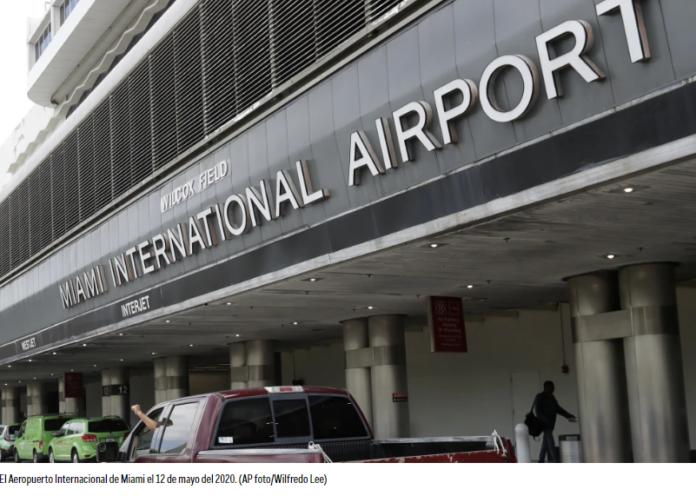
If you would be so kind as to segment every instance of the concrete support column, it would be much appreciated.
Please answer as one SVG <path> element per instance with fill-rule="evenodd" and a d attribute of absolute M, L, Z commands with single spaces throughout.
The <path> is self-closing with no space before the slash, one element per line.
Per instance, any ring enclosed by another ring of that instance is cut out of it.
<path fill-rule="evenodd" d="M 248 372 L 246 352 L 246 343 L 235 343 L 230 345 L 229 349 L 230 353 L 231 388 L 231 390 L 240 390 L 248 388 Z"/>
<path fill-rule="evenodd" d="M 166 357 L 166 364 L 167 396 L 167 400 L 175 400 L 189 395 L 189 382 L 188 357 L 180 356 L 174 356 L 170 357 Z"/>
<path fill-rule="evenodd" d="M 166 375 L 166 358 L 163 357 L 154 359 L 154 369 L 155 391 L 155 405 L 159 404 L 167 400 L 167 389 L 168 385 Z"/>
<path fill-rule="evenodd" d="M 64 377 L 60 377 L 58 382 L 59 394 L 59 412 L 57 413 L 65 414 L 66 412 L 65 385 Z"/>
<path fill-rule="evenodd" d="M 102 370 L 102 385 L 103 389 L 102 404 L 102 416 L 118 416 L 126 420 L 130 418 L 129 411 L 129 386 L 127 369 L 121 368 L 115 368 L 113 369 L 106 369 Z M 119 386 L 117 389 L 113 386 Z"/>
<path fill-rule="evenodd" d="M 610 272 L 603 272 L 575 277 L 569 280 L 571 313 L 577 372 L 579 409 L 584 461 L 589 463 L 612 462 L 630 462 L 632 458 L 628 402 L 623 345 L 619 335 L 614 336 L 615 331 L 621 328 L 620 321 L 624 318 L 619 311 L 620 305 L 617 274 Z"/>
<path fill-rule="evenodd" d="M 343 322 L 344 349 L 346 354 L 346 386 L 363 413 L 369 425 L 373 426 L 372 413 L 372 397 L 371 370 L 373 357 L 369 342 L 368 320 L 363 318 Z"/>
<path fill-rule="evenodd" d="M 40 383 L 27 384 L 27 416 L 32 416 L 50 413 L 52 413 L 47 411 L 47 400 L 44 385 Z"/>
<path fill-rule="evenodd" d="M 645 264 L 626 267 L 619 271 L 621 307 L 629 312 L 632 325 L 632 335 L 623 339 L 625 356 L 634 458 L 636 462 L 654 463 L 659 462 L 688 462 L 690 448 L 684 378 L 678 320 L 675 278 L 673 265 L 667 264 Z"/>
<path fill-rule="evenodd" d="M 371 316 L 368 320 L 369 342 L 373 355 L 373 366 L 371 372 L 373 423 L 374 436 L 379 439 L 388 439 L 409 437 L 410 427 L 406 363 L 404 317 L 396 315 Z"/>
<path fill-rule="evenodd" d="M 20 422 L 19 413 L 19 395 L 16 388 L 4 388 L 2 391 L 2 417 L 1 421 L 4 425 L 16 423 Z"/>
<path fill-rule="evenodd" d="M 248 370 L 248 388 L 254 388 L 267 387 L 275 385 L 275 366 L 273 345 L 273 341 L 258 340 L 246 342 L 246 354 Z"/>

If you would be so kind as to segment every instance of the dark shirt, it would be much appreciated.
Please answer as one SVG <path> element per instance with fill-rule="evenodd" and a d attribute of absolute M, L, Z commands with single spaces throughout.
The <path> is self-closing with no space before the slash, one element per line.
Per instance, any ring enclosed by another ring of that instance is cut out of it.
<path fill-rule="evenodd" d="M 537 418 L 543 423 L 545 427 L 553 429 L 555 426 L 557 415 L 557 413 L 568 419 L 574 418 L 574 416 L 563 409 L 558 403 L 553 395 L 542 392 L 536 396 L 534 405 Z"/>

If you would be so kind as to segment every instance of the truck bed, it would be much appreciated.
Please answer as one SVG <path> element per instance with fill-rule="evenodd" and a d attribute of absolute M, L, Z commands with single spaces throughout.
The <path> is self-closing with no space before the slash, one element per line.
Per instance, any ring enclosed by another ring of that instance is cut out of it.
<path fill-rule="evenodd" d="M 467 463 L 515 462 L 514 455 L 510 443 L 490 436 L 482 437 L 418 438 L 404 439 L 345 441 L 320 443 L 321 449 L 333 463 Z M 317 449 L 311 449 L 306 445 L 285 445 L 262 449 L 238 449 L 210 450 L 199 453 L 196 462 L 218 462 L 223 461 L 240 463 L 257 462 L 262 461 L 267 463 L 292 461 L 299 462 L 320 463 L 324 461 L 323 455 Z"/>

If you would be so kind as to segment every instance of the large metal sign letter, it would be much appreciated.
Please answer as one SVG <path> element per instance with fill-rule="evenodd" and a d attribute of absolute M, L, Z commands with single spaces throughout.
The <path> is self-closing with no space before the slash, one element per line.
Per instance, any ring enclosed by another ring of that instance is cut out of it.
<path fill-rule="evenodd" d="M 500 123 L 512 122 L 526 115 L 533 107 L 537 100 L 539 91 L 539 76 L 537 68 L 532 60 L 522 55 L 509 55 L 500 57 L 492 62 L 484 71 L 480 85 L 481 89 L 480 94 L 481 105 L 485 113 L 493 120 Z M 522 77 L 523 85 L 523 92 L 520 102 L 514 109 L 507 111 L 503 110 L 496 101 L 495 90 L 496 81 L 501 72 L 508 67 L 516 69 Z"/>
<path fill-rule="evenodd" d="M 478 97 L 478 91 L 474 82 L 470 80 L 457 79 L 435 90 L 434 95 L 443 138 L 443 145 L 447 145 L 459 142 L 454 121 L 456 119 L 464 116 L 470 112 L 476 104 Z M 445 98 L 456 92 L 462 94 L 462 102 L 458 105 L 453 106 L 448 110 L 445 109 Z"/>
<path fill-rule="evenodd" d="M 619 10 L 623 19 L 624 27 L 631 59 L 633 63 L 647 60 L 651 57 L 648 39 L 642 12 L 642 8 L 639 1 L 633 0 L 605 0 L 596 6 L 597 14 L 600 16 Z"/>
<path fill-rule="evenodd" d="M 603 79 L 605 76 L 585 54 L 592 48 L 594 40 L 592 27 L 586 21 L 567 21 L 536 37 L 542 72 L 544 78 L 548 99 L 554 99 L 563 95 L 558 73 L 562 68 L 571 67 L 581 75 L 588 83 Z M 554 41 L 569 35 L 573 36 L 576 42 L 575 47 L 569 52 L 551 59 L 551 53 L 554 49 L 551 45 Z"/>

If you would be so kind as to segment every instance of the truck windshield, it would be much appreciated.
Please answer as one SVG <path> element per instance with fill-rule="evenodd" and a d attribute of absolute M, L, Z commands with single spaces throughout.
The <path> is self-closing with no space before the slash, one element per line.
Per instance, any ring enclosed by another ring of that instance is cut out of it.
<path fill-rule="evenodd" d="M 366 438 L 368 434 L 361 418 L 349 397 L 339 396 L 328 396 L 310 395 L 309 400 L 314 435 L 314 439 L 319 440 L 355 438 Z"/>
<path fill-rule="evenodd" d="M 93 433 L 108 433 L 128 431 L 129 429 L 123 420 L 119 419 L 104 419 L 104 420 L 89 422 L 88 428 L 88 432 Z"/>
<path fill-rule="evenodd" d="M 44 422 L 44 432 L 55 432 L 59 430 L 69 419 L 62 419 L 46 419 Z"/>

